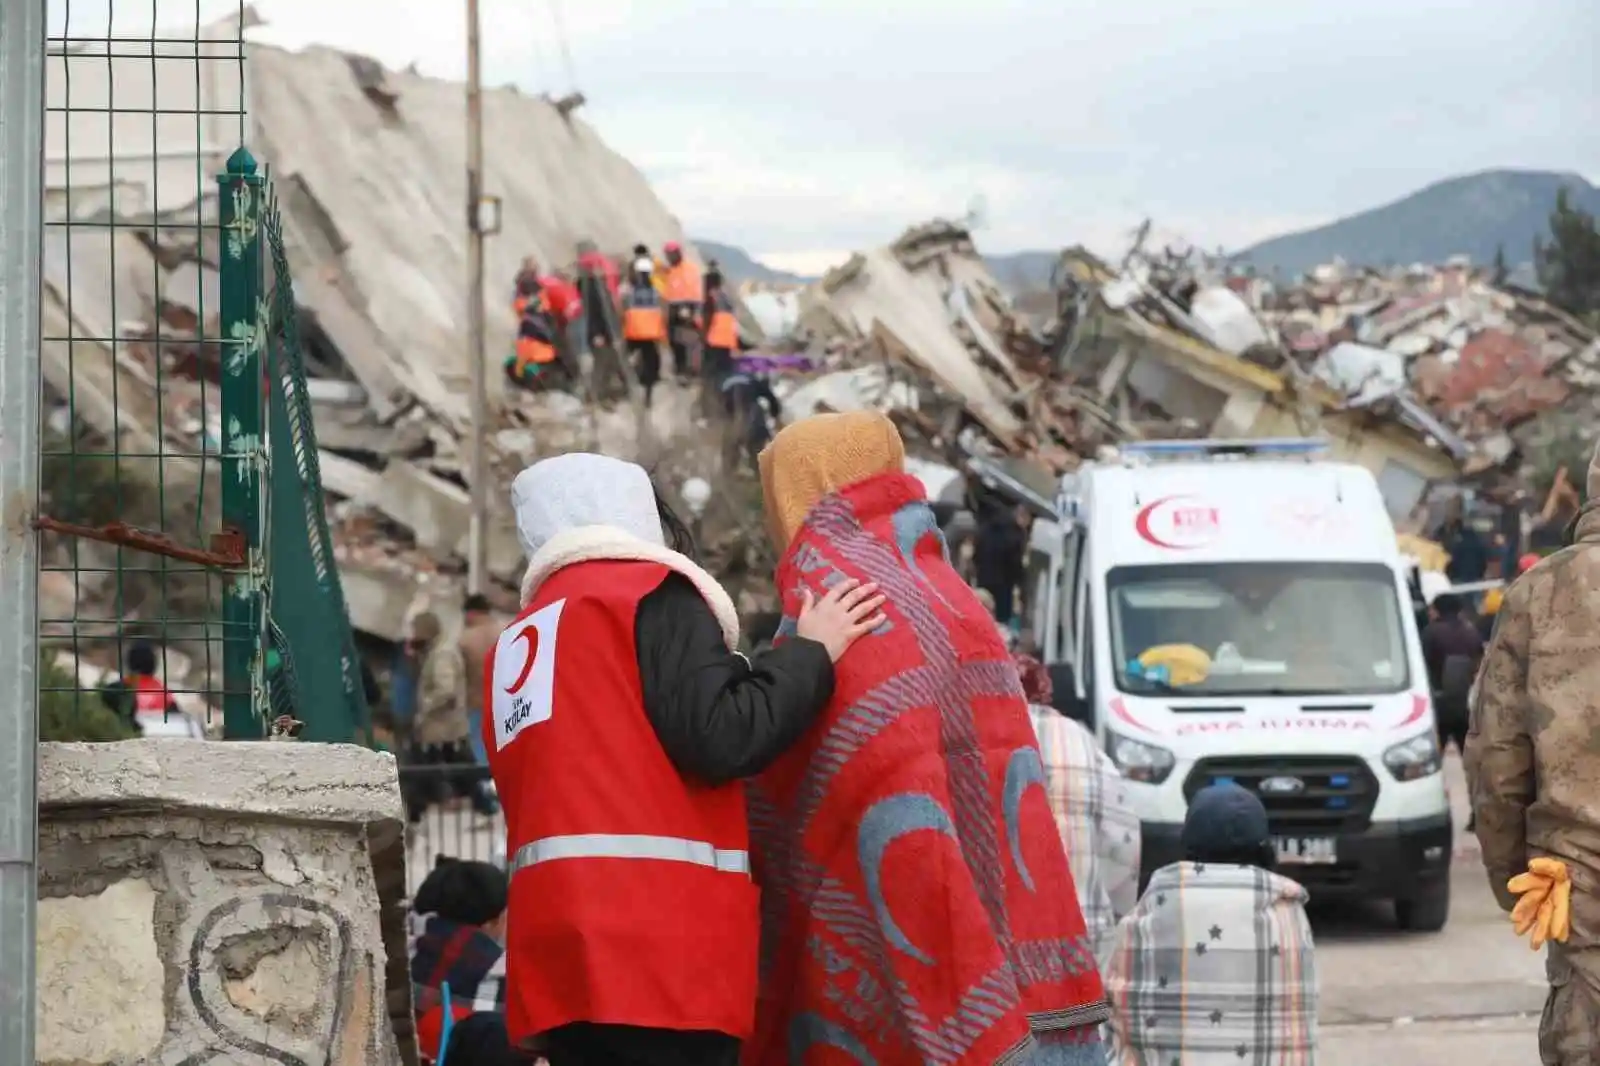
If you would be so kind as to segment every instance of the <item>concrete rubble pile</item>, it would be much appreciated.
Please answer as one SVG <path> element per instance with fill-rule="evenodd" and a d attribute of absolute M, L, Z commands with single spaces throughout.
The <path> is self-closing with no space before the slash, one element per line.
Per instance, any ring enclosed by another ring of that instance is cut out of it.
<path fill-rule="evenodd" d="M 908 437 L 948 460 L 970 451 L 992 455 L 1027 455 L 1053 471 L 1071 468 L 1084 442 L 1117 434 L 1107 415 L 1083 391 L 1045 372 L 1045 339 L 1017 310 L 979 256 L 968 231 L 952 222 L 936 221 L 907 230 L 893 245 L 856 255 L 801 294 L 799 325 L 813 352 L 831 372 L 792 390 L 785 402 L 791 418 L 820 410 L 883 409 L 897 420 Z"/>
<path fill-rule="evenodd" d="M 1439 267 L 1417 265 L 1393 271 L 1353 270 L 1341 262 L 1319 267 L 1301 286 L 1281 291 L 1240 278 L 1232 282 L 1284 340 L 1285 349 L 1354 405 L 1380 406 L 1408 393 L 1474 445 L 1473 468 L 1500 467 L 1540 434 L 1539 417 L 1555 411 L 1593 431 L 1600 374 L 1600 340 L 1590 328 L 1543 299 L 1534 280 L 1515 276 L 1496 282 L 1491 273 L 1458 258 Z"/>
<path fill-rule="evenodd" d="M 1592 435 L 1600 373 L 1600 340 L 1581 323 L 1548 304 L 1532 288 L 1494 279 L 1462 262 L 1381 272 L 1331 265 L 1293 286 L 1278 286 L 1193 253 L 1145 252 L 1141 242 L 1115 267 L 1078 247 L 1062 252 L 1053 292 L 1012 301 L 987 271 L 966 229 L 937 221 L 910 230 L 892 245 L 855 256 L 801 294 L 800 330 L 830 372 L 789 392 L 790 413 L 875 407 L 889 411 L 928 457 L 959 467 L 981 457 L 1010 459 L 1042 486 L 1107 445 L 1130 439 L 1317 436 L 1329 439 L 1334 455 L 1372 469 L 1398 522 L 1410 522 L 1434 488 L 1465 483 L 1487 485 L 1527 476 L 1555 410 Z"/>

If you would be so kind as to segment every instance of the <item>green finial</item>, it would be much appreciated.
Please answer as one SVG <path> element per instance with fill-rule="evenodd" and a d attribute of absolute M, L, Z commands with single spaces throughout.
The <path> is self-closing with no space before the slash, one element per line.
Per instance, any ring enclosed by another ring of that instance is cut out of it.
<path fill-rule="evenodd" d="M 257 163 L 253 156 L 246 147 L 240 146 L 229 157 L 226 164 L 227 173 L 231 176 L 238 176 L 249 177 L 255 175 L 257 168 Z"/>

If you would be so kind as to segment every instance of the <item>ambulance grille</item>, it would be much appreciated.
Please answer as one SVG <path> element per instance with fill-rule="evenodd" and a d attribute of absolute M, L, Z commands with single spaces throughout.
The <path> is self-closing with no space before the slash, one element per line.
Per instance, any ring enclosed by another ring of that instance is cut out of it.
<path fill-rule="evenodd" d="M 1273 756 L 1212 757 L 1199 761 L 1186 779 L 1184 789 L 1186 801 L 1211 784 L 1230 780 L 1256 794 L 1263 802 L 1274 835 L 1312 834 L 1325 835 L 1362 832 L 1369 826 L 1379 792 L 1379 782 L 1363 760 L 1349 756 Z"/>

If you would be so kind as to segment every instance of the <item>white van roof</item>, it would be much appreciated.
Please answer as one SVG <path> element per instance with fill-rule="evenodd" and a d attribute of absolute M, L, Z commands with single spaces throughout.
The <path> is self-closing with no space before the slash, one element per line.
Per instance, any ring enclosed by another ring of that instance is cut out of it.
<path fill-rule="evenodd" d="M 1400 554 L 1386 506 L 1370 471 L 1352 464 L 1252 458 L 1240 460 L 1206 460 L 1148 465 L 1118 463 L 1085 467 L 1077 476 L 1079 520 L 1087 524 L 1097 566 L 1230 561 L 1366 561 L 1399 565 Z"/>

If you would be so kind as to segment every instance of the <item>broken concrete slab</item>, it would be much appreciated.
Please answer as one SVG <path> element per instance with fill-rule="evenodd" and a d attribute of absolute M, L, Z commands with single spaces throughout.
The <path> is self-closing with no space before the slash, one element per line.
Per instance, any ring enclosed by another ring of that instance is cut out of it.
<path fill-rule="evenodd" d="M 361 463 L 327 451 L 318 451 L 318 468 L 325 491 L 344 498 L 367 502 L 378 498 L 382 491 L 383 474 Z"/>
<path fill-rule="evenodd" d="M 408 981 L 390 988 L 389 960 L 406 952 L 403 905 L 403 811 L 393 757 L 350 746 L 159 740 L 100 744 L 41 744 L 39 771 L 38 1061 L 43 1064 L 251 1060 L 263 1053 L 346 1066 L 416 1062 Z"/>
<path fill-rule="evenodd" d="M 415 603 L 425 594 L 425 583 L 417 575 L 341 560 L 339 567 L 342 589 L 351 625 L 357 630 L 396 643 L 405 639 L 405 619 Z"/>
<path fill-rule="evenodd" d="M 373 505 L 412 531 L 419 546 L 439 555 L 467 556 L 471 520 L 471 501 L 467 490 L 405 461 L 391 461 L 379 477 L 376 496 L 362 501 Z M 488 544 L 488 565 L 491 573 L 508 577 L 519 573 L 525 558 L 504 501 L 496 500 L 489 517 Z"/>
<path fill-rule="evenodd" d="M 874 336 L 888 342 L 889 354 L 926 373 L 963 402 L 967 409 L 1003 442 L 1013 440 L 1022 427 L 978 365 L 971 352 L 954 331 L 946 301 L 948 285 L 932 270 L 914 273 L 901 262 L 892 248 L 882 248 L 858 255 L 823 278 L 808 299 L 826 304 L 831 315 L 848 325 L 859 336 Z"/>
<path fill-rule="evenodd" d="M 467 247 L 460 205 L 466 202 L 465 172 L 456 162 L 465 150 L 460 83 L 398 71 L 382 71 L 383 101 L 364 90 L 347 54 L 318 46 L 297 52 L 255 43 L 250 47 L 252 148 L 273 166 L 291 246 L 298 298 L 328 332 L 377 403 L 400 387 L 458 433 L 468 420 L 468 366 L 462 342 Z M 548 100 L 496 87 L 484 92 L 484 124 L 495 131 L 496 150 L 486 157 L 485 192 L 502 198 L 502 232 L 488 243 L 488 359 L 496 372 L 516 333 L 508 289 L 522 257 L 531 255 L 547 266 L 571 262 L 577 241 L 589 238 L 601 249 L 616 254 L 641 241 L 653 247 L 685 238 L 680 225 L 635 166 L 606 146 L 591 127 Z M 375 194 L 372 175 L 383 174 L 381 194 Z"/>

